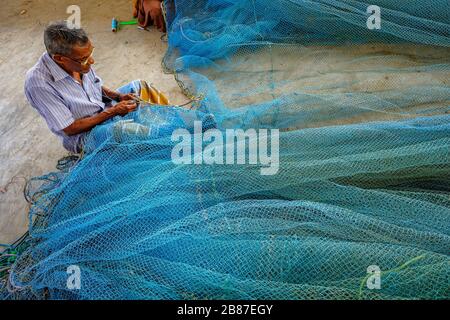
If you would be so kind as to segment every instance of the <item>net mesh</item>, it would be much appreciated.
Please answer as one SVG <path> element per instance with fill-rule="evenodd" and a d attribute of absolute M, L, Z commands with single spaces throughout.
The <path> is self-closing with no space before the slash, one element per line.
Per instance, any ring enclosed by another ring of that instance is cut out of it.
<path fill-rule="evenodd" d="M 202 98 L 192 110 L 162 107 L 143 107 L 133 113 L 97 126 L 88 137 L 83 158 L 69 168 L 32 181 L 29 192 L 33 199 L 29 245 L 11 269 L 8 292 L 2 292 L 7 298 L 100 299 L 448 299 L 450 295 L 450 181 L 449 158 L 450 126 L 450 34 L 448 1 L 444 0 L 423 1 L 281 0 L 178 0 L 166 2 L 170 44 L 163 62 L 166 70 L 173 73 L 187 96 Z M 191 127 L 191 119 L 201 119 L 211 112 L 224 136 L 226 129 L 280 129 L 278 174 L 262 176 L 259 165 L 178 165 L 170 159 L 175 144 L 170 137 L 174 129 Z M 367 7 L 373 3 L 381 7 L 381 29 L 369 30 Z M 81 270 L 81 289 L 69 290 L 67 268 L 75 264 Z M 377 266 L 382 285 L 376 290 L 367 285 L 371 280 L 370 266 Z"/>

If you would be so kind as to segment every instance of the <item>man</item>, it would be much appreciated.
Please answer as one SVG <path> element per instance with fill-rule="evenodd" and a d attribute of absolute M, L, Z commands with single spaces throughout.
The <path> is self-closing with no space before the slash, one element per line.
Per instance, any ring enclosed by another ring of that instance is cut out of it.
<path fill-rule="evenodd" d="M 28 71 L 25 83 L 25 94 L 30 103 L 40 114 L 45 120 L 50 130 L 62 139 L 63 145 L 67 150 L 76 153 L 81 152 L 87 133 L 96 126 L 117 115 L 123 116 L 136 109 L 135 95 L 121 93 L 107 88 L 91 67 L 94 63 L 93 55 L 94 47 L 83 29 L 69 29 L 65 22 L 56 22 L 45 29 L 44 40 L 47 51 L 39 60 L 35 66 Z M 113 100 L 119 102 L 113 106 L 110 102 L 106 104 L 104 103 Z"/>

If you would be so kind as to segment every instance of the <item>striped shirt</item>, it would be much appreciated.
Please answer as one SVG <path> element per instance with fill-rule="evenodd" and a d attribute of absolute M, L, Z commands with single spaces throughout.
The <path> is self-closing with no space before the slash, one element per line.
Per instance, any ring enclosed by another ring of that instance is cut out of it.
<path fill-rule="evenodd" d="M 97 76 L 92 68 L 88 73 L 82 76 L 82 85 L 61 68 L 46 52 L 33 67 L 27 72 L 25 84 L 25 94 L 32 107 L 34 107 L 45 120 L 50 130 L 61 139 L 65 148 L 72 152 L 80 152 L 87 132 L 70 136 L 65 134 L 63 130 L 72 124 L 78 119 L 92 116 L 104 110 L 106 106 L 102 101 L 102 80 Z"/>

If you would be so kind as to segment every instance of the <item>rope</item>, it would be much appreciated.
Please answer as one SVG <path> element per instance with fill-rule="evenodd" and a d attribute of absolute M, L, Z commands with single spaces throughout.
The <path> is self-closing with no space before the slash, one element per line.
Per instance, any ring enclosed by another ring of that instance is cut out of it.
<path fill-rule="evenodd" d="M 0 193 L 2 193 L 3 194 L 8 192 L 8 188 L 14 183 L 16 179 L 24 179 L 25 181 L 25 185 L 28 181 L 28 179 L 24 176 L 18 175 L 18 174 L 14 176 L 13 176 L 7 184 L 2 187 L 0 187 Z"/>

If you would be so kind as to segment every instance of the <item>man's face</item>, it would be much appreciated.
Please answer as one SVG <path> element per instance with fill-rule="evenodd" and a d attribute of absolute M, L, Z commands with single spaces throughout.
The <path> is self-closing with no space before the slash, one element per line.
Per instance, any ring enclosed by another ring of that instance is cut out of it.
<path fill-rule="evenodd" d="M 90 71 L 91 65 L 95 63 L 92 55 L 94 48 L 91 42 L 89 40 L 86 45 L 82 46 L 78 45 L 74 46 L 70 55 L 66 56 L 55 54 L 53 59 L 61 65 L 66 71 L 71 72 L 76 72 L 84 74 L 88 73 Z"/>

